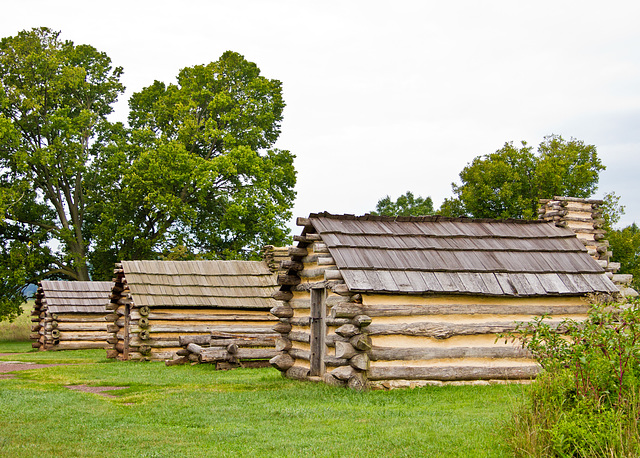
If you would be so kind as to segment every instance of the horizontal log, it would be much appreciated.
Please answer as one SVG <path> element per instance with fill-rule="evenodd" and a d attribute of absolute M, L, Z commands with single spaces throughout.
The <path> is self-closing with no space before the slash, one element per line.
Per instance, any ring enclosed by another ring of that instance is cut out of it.
<path fill-rule="evenodd" d="M 335 369 L 330 372 L 332 376 L 338 379 L 338 380 L 347 381 L 352 377 L 356 375 L 356 370 L 350 366 L 342 366 Z"/>
<path fill-rule="evenodd" d="M 115 358 L 121 353 L 117 351 L 119 350 L 113 349 L 107 349 L 106 352 L 106 358 L 111 359 Z"/>
<path fill-rule="evenodd" d="M 275 345 L 275 349 L 278 351 L 287 351 L 292 348 L 292 344 L 291 340 L 285 337 L 280 337 L 276 339 Z"/>
<path fill-rule="evenodd" d="M 344 358 L 339 358 L 334 356 L 324 355 L 323 361 L 327 367 L 338 367 L 342 366 L 349 365 L 349 360 Z M 306 361 L 310 361 L 311 357 L 311 352 L 306 350 L 293 348 L 288 351 L 288 354 L 294 358 Z"/>
<path fill-rule="evenodd" d="M 181 356 L 181 357 L 174 359 L 165 361 L 165 365 L 168 366 L 173 366 L 186 364 L 190 361 L 188 356 Z"/>
<path fill-rule="evenodd" d="M 332 266 L 336 265 L 335 259 L 333 257 L 326 255 L 322 256 L 317 256 L 317 259 L 314 261 L 317 262 L 318 266 Z"/>
<path fill-rule="evenodd" d="M 202 346 L 209 346 L 211 341 L 211 336 L 208 334 L 204 335 L 183 335 L 179 336 L 179 342 L 180 346 L 186 346 L 192 343 Z"/>
<path fill-rule="evenodd" d="M 87 332 L 71 331 L 69 332 L 61 332 L 59 338 L 62 341 L 84 340 L 89 341 L 101 341 L 107 344 L 107 339 L 113 336 L 113 334 L 104 332 Z"/>
<path fill-rule="evenodd" d="M 367 335 L 360 334 L 354 336 L 349 339 L 349 343 L 356 349 L 360 351 L 369 351 L 372 347 L 371 338 Z"/>
<path fill-rule="evenodd" d="M 288 250 L 288 255 L 293 258 L 294 257 L 303 257 L 307 256 L 308 252 L 309 251 L 305 248 L 295 247 L 289 247 Z"/>
<path fill-rule="evenodd" d="M 289 260 L 283 260 L 280 265 L 281 269 L 285 270 L 289 270 L 297 272 L 302 271 L 304 268 L 304 264 L 301 262 Z"/>
<path fill-rule="evenodd" d="M 287 370 L 293 366 L 295 362 L 293 358 L 289 354 L 283 353 L 285 354 L 280 354 L 274 357 L 269 361 L 272 366 L 279 370 L 283 372 Z"/>
<path fill-rule="evenodd" d="M 432 367 L 394 366 L 380 367 L 372 366 L 367 373 L 369 379 L 374 381 L 381 380 L 392 380 L 396 379 L 407 380 L 427 380 L 450 381 L 493 380 L 515 380 L 532 379 L 539 373 L 540 369 L 539 367 L 533 365 L 529 366 L 505 367 L 464 366 L 452 367 L 442 367 L 438 366 Z"/>
<path fill-rule="evenodd" d="M 277 276 L 277 284 L 280 285 L 285 285 L 290 286 L 299 285 L 301 282 L 301 278 L 297 275 L 281 274 Z"/>
<path fill-rule="evenodd" d="M 339 270 L 329 269 L 325 269 L 324 272 L 324 276 L 325 280 L 343 280 L 343 276 L 341 272 Z"/>
<path fill-rule="evenodd" d="M 212 347 L 210 348 L 203 348 L 199 355 L 199 361 L 205 363 L 203 362 L 208 362 L 225 361 L 231 358 L 226 348 L 222 347 Z"/>
<path fill-rule="evenodd" d="M 399 348 L 389 347 L 380 347 L 374 346 L 369 353 L 371 360 L 375 361 L 384 360 L 388 361 L 401 360 L 423 360 L 451 358 L 526 358 L 530 357 L 530 353 L 521 347 L 497 346 L 488 347 L 452 347 L 448 348 L 428 347 L 403 347 Z"/>
<path fill-rule="evenodd" d="M 415 323 L 385 324 L 373 324 L 368 327 L 367 331 L 371 336 L 382 335 L 400 335 L 432 337 L 438 339 L 444 339 L 459 335 L 468 335 L 495 334 L 514 331 L 517 325 L 515 322 L 475 323 L 460 324 L 454 323 L 430 322 L 417 322 Z M 559 323 L 548 320 L 547 324 L 556 325 Z"/>
<path fill-rule="evenodd" d="M 352 337 L 357 334 L 360 334 L 360 328 L 354 325 L 349 323 L 350 324 L 345 324 L 341 326 L 335 330 L 335 333 L 344 337 L 348 337 L 348 338 Z"/>
<path fill-rule="evenodd" d="M 372 318 L 370 316 L 366 315 L 358 315 L 353 318 L 353 324 L 361 328 L 369 326 L 372 322 Z"/>
<path fill-rule="evenodd" d="M 365 306 L 359 305 L 359 313 L 374 317 L 397 316 L 460 315 L 474 315 L 478 314 L 495 315 L 532 315 L 536 316 L 551 315 L 587 314 L 591 308 L 588 304 L 580 305 L 560 305 L 556 306 L 538 305 L 512 305 L 490 304 L 472 304 L 466 305 L 462 304 L 440 305 L 410 305 L 398 304 L 394 305 L 380 304 Z M 345 303 L 339 306 L 345 310 L 356 310 L 359 304 Z"/>
<path fill-rule="evenodd" d="M 343 283 L 339 283 L 331 287 L 332 292 L 339 295 L 344 296 L 349 296 L 353 294 L 349 289 L 347 285 Z"/>
<path fill-rule="evenodd" d="M 270 359 L 282 353 L 277 351 L 273 348 L 245 348 L 239 347 L 234 355 L 236 359 L 240 360 L 263 359 Z"/>
<path fill-rule="evenodd" d="M 352 321 L 345 318 L 326 318 L 326 326 L 340 326 L 348 324 Z M 290 323 L 295 326 L 309 326 L 312 319 L 308 316 L 305 317 L 296 317 L 290 319 Z"/>
<path fill-rule="evenodd" d="M 293 366 L 286 370 L 285 375 L 287 378 L 297 380 L 309 380 L 309 369 L 302 367 L 297 366 Z"/>
<path fill-rule="evenodd" d="M 296 225 L 299 226 L 307 226 L 310 228 L 312 228 L 312 226 L 309 218 L 303 217 L 297 217 L 296 220 Z"/>
<path fill-rule="evenodd" d="M 52 350 L 66 350 L 89 349 L 106 349 L 112 347 L 105 342 L 87 341 L 61 341 L 50 349 Z"/>
<path fill-rule="evenodd" d="M 290 305 L 287 303 L 283 303 L 273 307 L 270 311 L 273 315 L 279 318 L 289 318 L 293 316 L 294 312 Z"/>
<path fill-rule="evenodd" d="M 275 332 L 283 334 L 287 334 L 291 331 L 292 327 L 291 323 L 285 322 L 279 322 L 272 328 Z"/>
<path fill-rule="evenodd" d="M 310 333 L 299 331 L 291 331 L 287 336 L 290 340 L 298 342 L 306 343 L 310 343 L 311 339 Z M 325 338 L 325 343 L 327 347 L 335 347 L 337 341 L 349 341 L 349 339 L 335 334 L 328 334 Z"/>
<path fill-rule="evenodd" d="M 56 321 L 61 322 L 77 323 L 92 322 L 96 323 L 105 321 L 106 311 L 99 313 L 88 314 L 72 313 L 58 313 Z"/>
<path fill-rule="evenodd" d="M 210 346 L 215 346 L 236 345 L 240 347 L 273 347 L 277 338 L 275 337 L 267 337 L 269 338 L 251 339 L 240 339 L 242 338 L 234 339 L 211 339 Z"/>
<path fill-rule="evenodd" d="M 284 302 L 289 301 L 293 298 L 293 293 L 290 291 L 282 291 L 280 290 L 275 292 L 272 296 L 275 300 L 284 301 Z"/>
<path fill-rule="evenodd" d="M 277 319 L 270 315 L 268 309 L 262 313 L 240 314 L 235 314 L 223 313 L 219 314 L 213 313 L 195 313 L 173 312 L 157 312 L 152 310 L 146 317 L 151 321 L 183 321 L 187 322 L 218 321 L 277 321 Z M 145 317 L 134 310 L 130 316 L 132 320 L 138 320 Z"/>
<path fill-rule="evenodd" d="M 361 304 L 350 302 L 343 301 L 343 302 L 338 303 L 331 308 L 330 316 L 336 318 L 353 318 L 364 313 L 364 309 Z M 366 313 L 370 316 L 373 316 L 369 313 Z"/>
<path fill-rule="evenodd" d="M 213 332 L 229 334 L 273 334 L 273 326 L 239 325 L 235 326 L 226 326 L 206 324 L 195 325 L 186 322 L 178 324 L 158 323 L 152 323 L 148 330 L 152 333 L 170 333 L 168 332 L 189 334 L 190 333 L 202 333 Z M 131 324 L 130 332 L 138 332 L 142 330 L 137 326 Z"/>
<path fill-rule="evenodd" d="M 349 342 L 335 342 L 335 357 L 349 359 L 360 352 L 354 348 Z"/>
<path fill-rule="evenodd" d="M 186 349 L 190 352 L 197 355 L 200 355 L 204 349 L 204 347 L 194 343 L 190 343 L 186 345 Z"/>
<path fill-rule="evenodd" d="M 369 361 L 370 363 L 369 356 L 365 353 L 358 353 L 349 360 L 349 364 L 355 369 L 361 371 L 365 371 L 369 369 Z"/>
<path fill-rule="evenodd" d="M 103 321 L 98 322 L 76 323 L 75 322 L 69 323 L 58 323 L 56 328 L 61 331 L 103 331 L 103 332 L 107 330 L 107 323 Z M 49 324 L 48 324 L 45 327 L 47 330 L 55 328 Z"/>

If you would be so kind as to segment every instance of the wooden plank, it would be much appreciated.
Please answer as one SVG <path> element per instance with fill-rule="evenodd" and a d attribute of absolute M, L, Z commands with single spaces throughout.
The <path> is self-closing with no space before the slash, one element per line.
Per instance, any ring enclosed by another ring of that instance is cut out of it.
<path fill-rule="evenodd" d="M 525 349 L 516 347 L 500 346 L 496 346 L 490 347 L 452 347 L 448 348 L 428 347 L 373 347 L 369 354 L 371 361 L 377 361 L 384 360 L 388 361 L 399 360 L 422 360 L 460 358 L 530 358 L 530 353 Z"/>
<path fill-rule="evenodd" d="M 368 379 L 373 381 L 382 380 L 428 380 L 451 381 L 492 380 L 524 380 L 533 378 L 542 370 L 533 364 L 529 366 L 501 367 L 469 366 L 460 366 L 442 367 L 438 366 L 428 367 L 403 366 L 371 367 L 368 373 Z"/>

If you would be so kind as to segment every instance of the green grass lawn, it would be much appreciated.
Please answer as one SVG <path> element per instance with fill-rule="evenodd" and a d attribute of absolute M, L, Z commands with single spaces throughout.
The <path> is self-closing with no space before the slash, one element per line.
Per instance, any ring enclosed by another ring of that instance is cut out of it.
<path fill-rule="evenodd" d="M 17 372 L 14 379 L 0 379 L 0 457 L 80 456 L 99 457 L 197 457 L 209 455 L 228 456 L 420 456 L 506 457 L 511 454 L 501 446 L 500 425 L 506 420 L 513 405 L 520 401 L 525 391 L 522 386 L 455 386 L 358 393 L 344 389 L 283 379 L 275 369 L 214 371 L 210 365 L 166 367 L 161 363 L 119 362 L 107 360 L 102 350 L 35 352 L 2 356 L 0 360 L 75 364 Z M 124 390 L 109 393 L 118 396 L 111 399 L 95 394 L 68 390 L 63 386 L 79 384 L 98 386 L 129 386 Z M 0 352 L 19 348 L 2 342 Z M 22 350 L 30 351 L 27 343 Z"/>

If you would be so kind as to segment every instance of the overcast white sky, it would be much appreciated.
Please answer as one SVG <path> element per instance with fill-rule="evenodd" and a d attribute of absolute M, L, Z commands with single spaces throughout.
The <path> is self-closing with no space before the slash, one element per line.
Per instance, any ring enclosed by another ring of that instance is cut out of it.
<path fill-rule="evenodd" d="M 620 225 L 640 222 L 640 26 L 640 2 L 634 1 L 412 1 L 291 1 L 139 0 L 99 2 L 71 0 L 22 0 L 3 3 L 0 16 L 0 36 L 11 36 L 22 30 L 43 25 L 62 32 L 62 37 L 78 44 L 89 44 L 108 54 L 115 65 L 123 66 L 126 92 L 116 107 L 116 118 L 126 120 L 128 96 L 157 80 L 172 83 L 180 68 L 215 61 L 226 49 L 238 52 L 258 65 L 264 76 L 282 81 L 287 106 L 278 147 L 295 153 L 298 182 L 294 217 L 322 211 L 361 214 L 374 210 L 378 199 L 388 194 L 394 198 L 409 190 L 421 196 L 431 196 L 437 206 L 452 194 L 451 183 L 474 157 L 494 152 L 508 140 L 538 145 L 545 135 L 556 134 L 594 144 L 607 169 L 602 175 L 597 197 L 614 190 L 628 210 Z"/>

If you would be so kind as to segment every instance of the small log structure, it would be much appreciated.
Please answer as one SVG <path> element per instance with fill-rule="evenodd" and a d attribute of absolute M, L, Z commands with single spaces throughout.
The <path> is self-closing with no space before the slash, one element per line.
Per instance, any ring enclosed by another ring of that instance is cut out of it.
<path fill-rule="evenodd" d="M 247 368 L 269 367 L 269 360 L 282 353 L 274 349 L 274 341 L 272 337 L 258 338 L 240 338 L 230 335 L 223 335 L 218 332 L 211 335 L 187 336 L 180 336 L 179 341 L 183 348 L 175 353 L 177 358 L 165 362 L 169 366 L 188 363 L 194 364 L 201 363 L 215 364 L 217 370 L 226 370 L 240 367 Z"/>
<path fill-rule="evenodd" d="M 41 350 L 98 349 L 104 349 L 110 336 L 107 331 L 106 317 L 108 313 L 106 308 L 112 287 L 112 282 L 72 281 L 58 281 L 44 280 L 39 283 L 31 318 L 32 323 L 31 332 L 32 347 Z"/>
<path fill-rule="evenodd" d="M 112 312 L 112 320 L 109 326 L 111 347 L 107 351 L 107 357 L 123 360 L 171 360 L 183 347 L 179 339 L 188 337 L 216 335 L 263 342 L 266 348 L 273 348 L 277 334 L 273 331 L 273 323 L 278 320 L 268 312 L 276 303 L 271 297 L 276 288 L 276 278 L 264 262 L 256 261 L 124 261 L 116 265 L 114 284 L 108 307 Z"/>
<path fill-rule="evenodd" d="M 564 318 L 584 319 L 589 311 L 588 297 L 595 295 L 618 295 L 619 291 L 573 231 L 553 221 L 494 220 L 469 218 L 353 216 L 323 213 L 296 220 L 303 229 L 281 267 L 287 271 L 278 276 L 279 290 L 273 296 L 279 302 L 271 311 L 280 321 L 274 328 L 280 335 L 275 348 L 283 353 L 270 360 L 272 365 L 292 379 L 314 380 L 355 389 L 386 389 L 448 383 L 500 383 L 530 380 L 541 369 L 518 344 L 497 340 L 498 334 L 513 330 L 518 322 L 526 322 L 545 313 L 558 323 Z"/>

